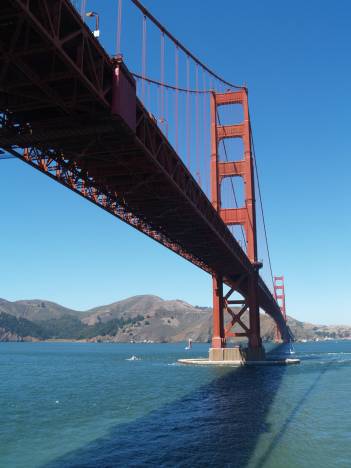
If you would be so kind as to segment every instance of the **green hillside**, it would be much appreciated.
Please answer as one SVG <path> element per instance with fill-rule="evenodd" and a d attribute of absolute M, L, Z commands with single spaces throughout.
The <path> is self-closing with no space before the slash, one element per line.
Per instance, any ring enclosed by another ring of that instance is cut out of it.
<path fill-rule="evenodd" d="M 118 330 L 127 326 L 136 324 L 145 319 L 140 315 L 133 318 L 126 318 L 114 319 L 104 323 L 99 322 L 90 326 L 78 319 L 69 315 L 65 315 L 57 319 L 52 319 L 38 322 L 27 320 L 27 319 L 0 312 L 0 329 L 20 337 L 31 337 L 43 340 L 44 339 L 88 339 L 97 336 L 115 335 Z"/>

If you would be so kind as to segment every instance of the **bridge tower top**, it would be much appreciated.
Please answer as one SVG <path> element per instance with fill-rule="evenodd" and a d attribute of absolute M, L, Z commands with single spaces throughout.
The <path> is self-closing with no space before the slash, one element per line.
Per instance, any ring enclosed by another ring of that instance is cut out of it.
<path fill-rule="evenodd" d="M 254 175 L 254 163 L 252 155 L 251 140 L 251 130 L 248 103 L 248 93 L 246 88 L 243 88 L 239 91 L 224 93 L 212 93 L 211 102 L 211 194 L 212 204 L 227 225 L 243 225 L 246 238 L 246 249 L 248 257 L 252 263 L 257 262 L 257 244 L 256 221 Z M 243 207 L 222 208 L 221 197 L 221 184 L 226 177 L 240 177 L 244 179 L 245 195 L 245 203 Z M 244 152 L 242 160 L 222 162 L 219 158 L 219 154 L 218 149 L 220 141 L 231 138 L 242 138 Z M 241 123 L 233 125 L 221 125 L 218 121 L 218 106 L 242 105 L 244 118 Z"/>
<path fill-rule="evenodd" d="M 274 279 L 274 296 L 281 310 L 283 316 L 286 321 L 286 306 L 285 293 L 284 276 L 275 276 Z"/>
<path fill-rule="evenodd" d="M 287 320 L 286 312 L 285 289 L 284 280 L 284 276 L 274 276 L 274 280 L 273 284 L 274 288 L 274 297 L 278 304 L 280 308 L 285 321 Z M 275 340 L 278 344 L 282 341 L 282 337 L 280 332 L 277 326 L 276 325 L 275 334 Z"/>

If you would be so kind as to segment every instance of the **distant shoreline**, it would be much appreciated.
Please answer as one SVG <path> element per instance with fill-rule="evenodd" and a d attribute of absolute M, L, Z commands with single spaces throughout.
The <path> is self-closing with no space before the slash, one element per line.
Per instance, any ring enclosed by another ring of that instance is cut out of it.
<path fill-rule="evenodd" d="M 103 344 L 124 344 L 122 345 L 131 344 L 177 344 L 186 343 L 186 340 L 174 341 L 132 341 L 134 342 L 126 341 L 102 340 L 86 339 L 82 339 L 78 340 L 74 339 L 44 339 L 42 340 L 34 338 L 32 339 L 25 339 L 28 337 L 24 337 L 24 339 L 14 340 L 0 340 L 0 343 L 60 343 Z M 351 337 L 344 337 L 340 338 L 312 339 L 300 339 L 293 342 L 295 343 L 309 343 L 316 342 L 343 341 L 351 341 Z M 210 344 L 209 342 L 205 341 L 193 341 L 193 344 Z M 262 342 L 264 344 L 271 343 L 280 344 L 270 340 L 267 340 Z M 233 345 L 238 343 L 229 343 Z"/>
<path fill-rule="evenodd" d="M 141 295 L 92 309 L 83 314 L 50 301 L 40 300 L 8 301 L 0 298 L 0 342 L 16 342 L 89 343 L 93 342 L 116 343 L 170 343 L 185 342 L 190 338 L 195 342 L 203 343 L 210 342 L 212 335 L 212 312 L 210 308 L 194 306 L 178 299 L 168 301 L 153 295 Z M 319 325 L 302 322 L 288 316 L 288 324 L 297 342 L 319 341 L 340 339 L 351 340 L 351 326 L 335 325 Z M 261 314 L 260 318 L 262 338 L 266 343 L 275 339 L 275 324 L 268 315 Z M 249 326 L 247 314 L 243 318 L 244 325 Z M 237 328 L 240 333 L 240 325 Z"/>

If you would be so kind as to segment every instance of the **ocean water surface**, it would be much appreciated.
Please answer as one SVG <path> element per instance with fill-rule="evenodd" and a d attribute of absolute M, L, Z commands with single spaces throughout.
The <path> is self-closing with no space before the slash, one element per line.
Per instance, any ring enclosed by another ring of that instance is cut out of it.
<path fill-rule="evenodd" d="M 184 344 L 102 344 L 74 343 L 0 343 L 0 468 L 65 467 L 122 467 L 127 466 L 204 467 L 208 466 L 229 467 L 351 467 L 351 341 L 326 342 L 295 344 L 296 356 L 302 360 L 301 365 L 282 367 L 215 368 L 184 366 L 176 363 L 178 358 L 207 356 L 208 345 L 195 344 L 191 351 L 184 351 Z M 139 356 L 140 360 L 126 360 L 133 355 Z"/>

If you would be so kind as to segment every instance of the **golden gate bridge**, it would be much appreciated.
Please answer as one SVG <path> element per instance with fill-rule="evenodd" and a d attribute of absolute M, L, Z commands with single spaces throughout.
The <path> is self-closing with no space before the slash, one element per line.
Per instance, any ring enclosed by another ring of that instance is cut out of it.
<path fill-rule="evenodd" d="M 290 342 L 293 338 L 286 321 L 284 277 L 273 277 L 261 196 L 249 109 L 247 87 L 233 84 L 222 78 L 202 62 L 163 26 L 138 0 L 113 1 L 115 20 L 115 50 L 109 52 L 102 46 L 103 26 L 98 12 L 88 11 L 88 1 L 50 0 L 2 0 L 0 7 L 0 145 L 6 156 L 16 157 L 132 226 L 210 274 L 213 279 L 213 319 L 212 358 L 217 359 L 233 337 L 247 337 L 252 360 L 264 356 L 260 330 L 260 308 L 270 315 L 276 323 L 276 341 Z M 262 264 L 258 256 L 258 210 L 260 214 L 266 248 L 272 292 L 260 274 Z M 123 45 L 125 29 L 129 38 L 126 43 L 138 57 L 132 72 Z M 132 6 L 135 19 L 133 29 L 130 11 Z M 257 211 L 256 192 L 260 197 Z"/>

